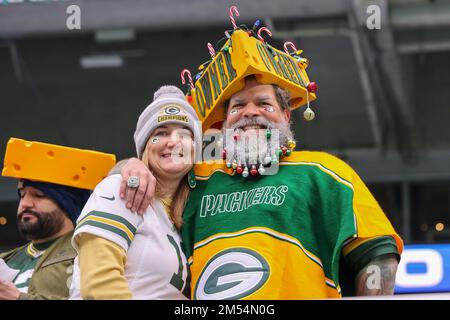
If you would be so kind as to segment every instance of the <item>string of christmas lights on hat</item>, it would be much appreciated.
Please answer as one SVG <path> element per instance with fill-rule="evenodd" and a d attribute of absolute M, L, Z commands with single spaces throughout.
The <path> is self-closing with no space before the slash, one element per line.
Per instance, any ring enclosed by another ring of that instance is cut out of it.
<path fill-rule="evenodd" d="M 231 53 L 233 49 L 232 47 L 231 36 L 236 30 L 245 30 L 249 37 L 254 37 L 258 39 L 262 42 L 265 42 L 264 37 L 262 35 L 263 32 L 272 37 L 272 32 L 266 27 L 260 27 L 261 23 L 261 20 L 257 19 L 250 30 L 244 23 L 238 27 L 236 23 L 235 16 L 239 16 L 239 12 L 236 6 L 231 6 L 229 12 L 229 17 L 234 29 L 225 31 L 225 38 L 222 38 L 218 43 L 225 39 L 229 40 L 229 45 L 223 46 L 221 50 Z M 285 53 L 294 58 L 302 68 L 306 69 L 308 67 L 309 63 L 308 59 L 301 56 L 304 50 L 298 50 L 292 41 L 286 41 L 283 46 Z M 315 118 L 315 113 L 311 108 L 309 98 L 309 93 L 316 93 L 318 89 L 318 86 L 316 82 L 310 82 L 306 85 L 307 95 L 306 94 L 307 102 L 307 107 L 303 114 L 305 119 L 309 122 Z M 195 82 L 202 76 L 203 72 L 216 55 L 216 51 L 211 43 L 209 41 L 207 44 L 211 59 L 202 64 L 198 68 L 199 72 L 194 76 Z M 185 73 L 189 79 L 189 85 L 187 97 L 189 102 L 193 101 L 189 91 L 194 88 L 194 84 L 192 80 L 192 75 L 188 69 L 183 69 L 181 76 L 182 84 L 186 84 L 185 77 Z M 272 51 L 275 60 L 278 61 L 278 56 L 274 54 L 271 46 L 268 46 L 269 51 Z"/>

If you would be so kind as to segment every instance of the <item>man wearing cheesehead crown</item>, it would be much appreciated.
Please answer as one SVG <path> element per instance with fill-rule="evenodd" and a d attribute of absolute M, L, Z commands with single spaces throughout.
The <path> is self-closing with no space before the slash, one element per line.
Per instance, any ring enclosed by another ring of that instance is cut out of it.
<path fill-rule="evenodd" d="M 214 145 L 216 151 L 223 149 L 223 161 L 207 161 L 195 167 L 197 186 L 191 194 L 183 215 L 182 238 L 191 273 L 191 298 L 196 299 L 279 299 L 336 298 L 346 295 L 392 295 L 397 267 L 403 247 L 402 242 L 369 190 L 351 167 L 334 156 L 323 152 L 293 151 L 295 145 L 290 125 L 291 110 L 306 104 L 305 118 L 310 121 L 315 116 L 308 103 L 315 99 L 316 84 L 310 83 L 306 71 L 308 61 L 300 56 L 300 50 L 282 52 L 265 42 L 262 35 L 266 28 L 258 29 L 258 21 L 252 29 L 241 27 L 227 32 L 226 41 L 217 53 L 210 45 L 211 60 L 199 68 L 200 72 L 191 83 L 187 96 L 202 121 L 204 131 L 222 126 L 223 139 Z M 121 170 L 124 175 L 137 167 L 134 162 Z M 202 155 L 206 161 L 210 153 L 206 147 Z"/>
<path fill-rule="evenodd" d="M 73 263 L 76 253 L 70 244 L 76 221 L 92 190 L 115 164 L 115 155 L 109 154 L 11 138 L 8 142 L 2 175 L 19 179 L 18 186 L 19 204 L 17 214 L 19 232 L 30 242 L 25 245 L 0 255 L 2 278 L 0 282 L 0 300 L 33 299 L 64 299 L 68 297 L 73 268 Z"/>

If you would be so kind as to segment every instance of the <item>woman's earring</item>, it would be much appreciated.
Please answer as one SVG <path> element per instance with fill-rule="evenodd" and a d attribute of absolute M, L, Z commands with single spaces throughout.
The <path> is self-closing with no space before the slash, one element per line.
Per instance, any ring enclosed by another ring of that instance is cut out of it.
<path fill-rule="evenodd" d="M 196 186 L 196 180 L 194 170 L 190 170 L 190 171 L 187 176 L 187 178 L 188 186 L 191 188 L 189 189 L 194 189 Z"/>

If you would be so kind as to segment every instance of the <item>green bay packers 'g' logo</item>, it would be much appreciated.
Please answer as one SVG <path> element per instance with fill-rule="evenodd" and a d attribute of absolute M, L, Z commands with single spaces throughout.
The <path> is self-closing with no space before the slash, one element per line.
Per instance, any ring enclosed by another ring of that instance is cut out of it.
<path fill-rule="evenodd" d="M 180 113 L 180 108 L 178 106 L 174 105 L 169 105 L 171 106 L 166 107 L 164 110 L 165 113 L 169 115 L 174 115 Z"/>
<path fill-rule="evenodd" d="M 232 248 L 220 252 L 210 259 L 199 277 L 194 294 L 194 299 L 225 300 L 231 300 L 243 298 L 255 292 L 264 285 L 268 278 L 270 270 L 269 265 L 265 259 L 255 251 L 245 248 Z"/>

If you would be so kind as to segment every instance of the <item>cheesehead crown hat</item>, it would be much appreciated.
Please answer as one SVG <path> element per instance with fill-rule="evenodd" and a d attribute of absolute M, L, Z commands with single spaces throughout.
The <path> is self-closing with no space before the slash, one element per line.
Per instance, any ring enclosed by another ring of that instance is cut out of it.
<path fill-rule="evenodd" d="M 208 45 L 211 56 L 211 60 L 201 65 L 188 90 L 187 96 L 201 120 L 204 132 L 210 128 L 220 128 L 225 118 L 224 102 L 236 93 L 245 87 L 245 77 L 254 75 L 259 83 L 277 85 L 288 91 L 291 97 L 291 108 L 295 109 L 316 99 L 315 93 L 317 86 L 309 81 L 306 71 L 308 60 L 300 56 L 303 50 L 297 50 L 292 43 L 286 42 L 284 52 L 273 47 L 264 40 L 261 34 L 264 30 L 271 35 L 270 31 L 263 26 L 256 34 L 256 29 L 259 25 L 259 19 L 251 30 L 245 26 L 237 27 L 234 18 L 230 17 L 235 29 L 226 31 L 227 36 L 225 44 L 216 52 L 210 43 Z M 286 44 L 290 44 L 295 50 L 291 52 L 288 51 Z"/>

